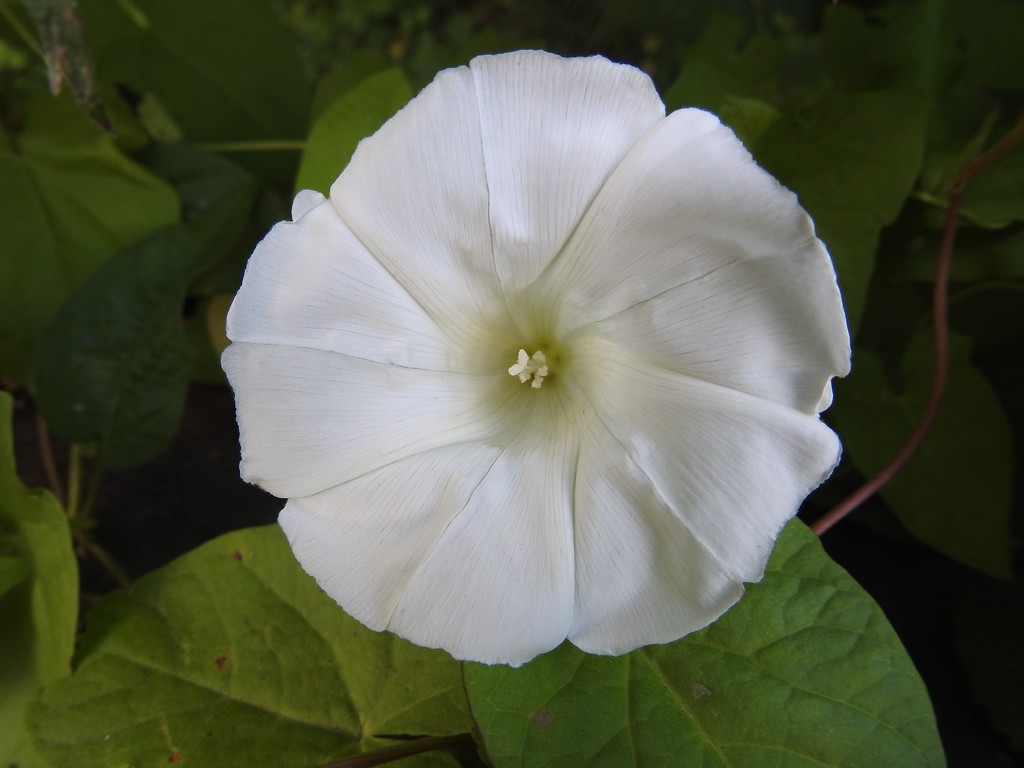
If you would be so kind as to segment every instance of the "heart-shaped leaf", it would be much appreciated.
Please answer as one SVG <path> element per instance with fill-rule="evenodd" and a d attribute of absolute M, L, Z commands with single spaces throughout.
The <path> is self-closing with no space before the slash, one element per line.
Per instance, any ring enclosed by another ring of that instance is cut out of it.
<path fill-rule="evenodd" d="M 27 382 L 36 342 L 65 299 L 91 274 L 123 247 L 178 219 L 178 198 L 169 185 L 123 155 L 110 138 L 80 114 L 69 97 L 57 99 L 41 93 L 31 100 L 21 132 L 9 135 L 0 130 L 0 281 L 0 370 Z"/>
<path fill-rule="evenodd" d="M 74 674 L 46 690 L 31 712 L 31 725 L 39 751 L 54 765 L 160 765 L 170 762 L 225 768 L 271 765 L 315 766 L 353 754 L 407 743 L 409 738 L 467 733 L 471 728 L 458 664 L 443 652 L 421 649 L 389 634 L 372 632 L 347 616 L 296 563 L 279 528 L 271 526 L 230 533 L 208 543 L 103 600 L 90 612 Z M 431 765 L 454 765 L 443 753 L 427 759 Z"/>
<path fill-rule="evenodd" d="M 761 583 L 749 586 L 747 595 L 719 621 L 702 631 L 668 645 L 643 648 L 621 657 L 588 656 L 568 644 L 518 669 L 466 664 L 465 676 L 468 695 L 487 753 L 497 768 L 509 766 L 785 766 L 938 766 L 944 761 L 927 693 L 893 629 L 872 599 L 825 554 L 814 535 L 796 521 L 783 532 Z"/>

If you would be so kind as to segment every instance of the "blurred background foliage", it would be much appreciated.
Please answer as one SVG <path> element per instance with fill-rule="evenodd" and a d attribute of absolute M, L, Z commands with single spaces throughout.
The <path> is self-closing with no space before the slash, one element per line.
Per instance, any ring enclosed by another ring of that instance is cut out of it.
<path fill-rule="evenodd" d="M 104 487 L 167 454 L 197 385 L 225 386 L 216 357 L 225 344 L 223 318 L 253 246 L 273 223 L 286 217 L 296 188 L 327 189 L 356 146 L 441 69 L 480 54 L 536 46 L 567 55 L 598 53 L 642 67 L 653 76 L 670 109 L 696 105 L 719 113 L 767 168 L 799 194 L 834 256 L 855 342 L 854 372 L 836 386 L 836 403 L 826 416 L 846 445 L 844 463 L 802 510 L 812 521 L 884 465 L 911 431 L 928 397 L 934 366 L 931 296 L 948 200 L 960 168 L 1012 130 L 1024 116 L 1024 4 L 1018 0 L 901 0 L 825 3 L 808 0 L 639 0 L 632 2 L 509 0 L 363 0 L 343 3 L 326 0 L 0 0 L 0 376 L 26 412 L 39 413 L 44 472 L 74 533 L 78 555 L 120 573 L 106 549 L 124 550 L 134 535 L 130 513 L 96 529 Z M 973 716 L 996 733 L 984 746 L 955 740 L 959 724 L 940 715 L 949 753 L 964 765 L 1011 765 L 1023 755 L 1024 609 L 1020 548 L 1024 465 L 1024 142 L 967 184 L 949 285 L 950 377 L 941 413 L 920 450 L 891 484 L 845 523 L 858 533 L 837 540 L 832 553 L 856 575 L 866 561 L 894 556 L 889 582 L 868 588 L 906 593 L 892 605 L 922 601 L 939 617 L 927 625 L 949 642 L 980 706 Z M 148 551 L 148 560 L 128 560 L 132 577 L 162 564 L 179 552 Z M 29 579 L 21 565 L 0 560 L 0 587 Z M 228 510 L 221 523 L 200 525 L 199 539 L 245 523 Z M 66 564 L 59 591 L 71 617 L 74 568 Z M 11 552 L 24 545 L 9 519 L 1 539 Z M 914 653 L 914 626 L 893 621 Z M 51 433 L 71 457 L 52 461 Z M 932 583 L 911 572 L 920 565 L 940 574 Z M 40 631 L 37 613 L 19 643 Z M 59 674 L 43 665 L 40 682 Z M 934 695 L 944 684 L 925 675 Z"/>

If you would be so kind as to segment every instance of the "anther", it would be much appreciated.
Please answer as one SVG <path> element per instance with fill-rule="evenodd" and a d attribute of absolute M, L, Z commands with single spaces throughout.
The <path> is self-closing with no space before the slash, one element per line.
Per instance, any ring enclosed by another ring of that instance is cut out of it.
<path fill-rule="evenodd" d="M 530 357 L 524 349 L 519 349 L 516 363 L 507 370 L 509 374 L 518 378 L 521 384 L 531 380 L 531 388 L 538 389 L 542 386 L 544 378 L 548 375 L 549 371 L 544 353 L 539 350 Z"/>

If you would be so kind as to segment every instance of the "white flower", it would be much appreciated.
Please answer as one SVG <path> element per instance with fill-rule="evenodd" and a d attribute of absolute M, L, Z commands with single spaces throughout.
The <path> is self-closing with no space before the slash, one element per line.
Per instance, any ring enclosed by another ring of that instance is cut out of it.
<path fill-rule="evenodd" d="M 703 110 L 666 112 L 649 79 L 639 70 L 598 58 L 567 59 L 537 51 L 476 58 L 469 66 L 447 70 L 358 149 L 327 198 L 308 191 L 296 196 L 292 223 L 277 224 L 255 250 L 228 318 L 229 347 L 222 361 L 237 396 L 244 478 L 289 501 L 279 518 L 300 563 L 344 609 L 364 623 L 470 660 L 518 665 L 568 639 L 585 651 L 609 655 L 678 638 L 711 623 L 740 598 L 744 582 L 759 581 L 775 538 L 806 494 L 828 475 L 838 460 L 839 440 L 817 417 L 831 399 L 830 378 L 849 371 L 849 341 L 831 260 L 794 196 L 761 170 L 731 132 Z"/>

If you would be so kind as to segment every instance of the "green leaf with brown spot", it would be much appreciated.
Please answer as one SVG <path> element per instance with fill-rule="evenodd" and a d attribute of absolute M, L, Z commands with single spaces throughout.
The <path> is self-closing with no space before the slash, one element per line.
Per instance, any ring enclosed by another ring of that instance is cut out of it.
<path fill-rule="evenodd" d="M 646 647 L 620 657 L 588 656 L 568 644 L 517 669 L 466 664 L 465 677 L 470 703 L 488 755 L 496 768 L 515 766 L 708 766 L 763 768 L 767 766 L 864 766 L 941 766 L 943 755 L 926 689 L 879 606 L 825 554 L 816 538 L 798 521 L 784 530 L 761 583 L 749 586 L 747 595 L 721 619 L 704 630 L 669 645 Z"/>
<path fill-rule="evenodd" d="M 81 638 L 75 674 L 46 689 L 31 711 L 30 723 L 38 749 L 51 765 L 129 766 L 162 765 L 179 760 L 190 765 L 247 768 L 260 765 L 316 766 L 354 754 L 409 743 L 406 737 L 447 736 L 471 731 L 459 665 L 443 652 L 418 648 L 390 634 L 370 631 L 344 613 L 298 565 L 277 525 L 232 532 L 204 545 L 103 600 L 89 614 L 86 634 Z M 443 752 L 404 765 L 456 765 Z"/>

